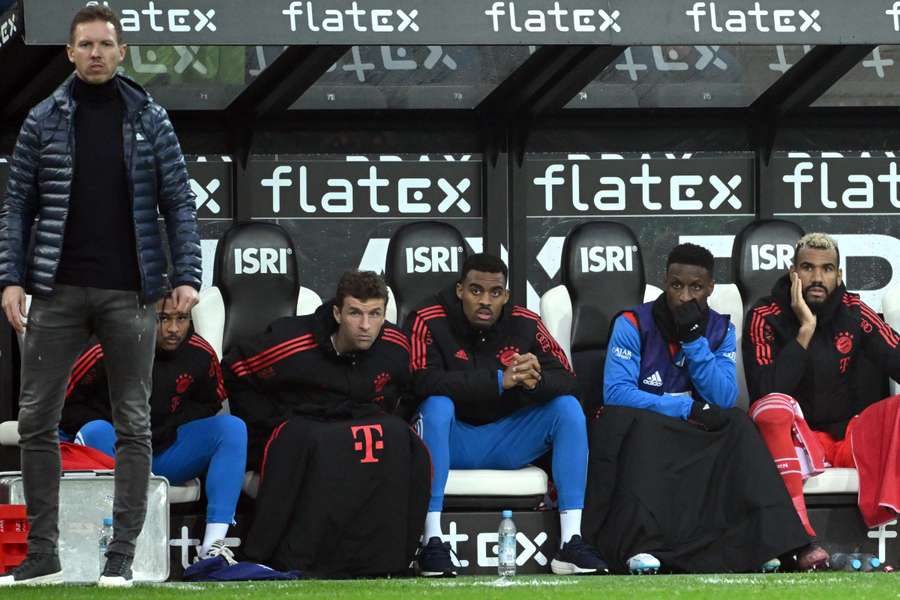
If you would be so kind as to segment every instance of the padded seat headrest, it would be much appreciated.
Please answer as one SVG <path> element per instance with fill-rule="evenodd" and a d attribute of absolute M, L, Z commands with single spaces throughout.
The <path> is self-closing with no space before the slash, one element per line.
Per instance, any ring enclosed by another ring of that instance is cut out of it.
<path fill-rule="evenodd" d="M 465 240 L 456 228 L 446 223 L 426 221 L 407 224 L 398 229 L 390 239 L 387 253 L 385 279 L 392 290 L 397 307 L 397 324 L 403 324 L 407 314 L 428 297 L 458 281 L 459 273 L 467 257 Z"/>
<path fill-rule="evenodd" d="M 763 220 L 750 223 L 735 237 L 732 254 L 733 279 L 740 290 L 744 305 L 748 310 L 761 298 L 770 294 L 774 283 L 784 274 L 793 262 L 795 244 L 805 233 L 798 224 L 781 220 Z"/>
<path fill-rule="evenodd" d="M 637 240 L 632 231 L 625 225 L 607 222 L 589 222 L 578 226 L 570 232 L 565 241 L 563 251 L 562 283 L 568 288 L 572 301 L 572 332 L 571 349 L 573 353 L 582 350 L 606 348 L 611 322 L 616 314 L 643 301 L 645 278 L 642 260 Z"/>
<path fill-rule="evenodd" d="M 279 317 L 295 315 L 300 284 L 298 268 L 292 240 L 284 229 L 275 224 L 254 222 L 235 225 L 227 231 L 217 246 L 214 268 L 213 284 L 220 289 L 225 306 L 225 320 L 223 336 L 223 353 L 227 351 L 233 341 L 263 332 L 270 323 Z"/>

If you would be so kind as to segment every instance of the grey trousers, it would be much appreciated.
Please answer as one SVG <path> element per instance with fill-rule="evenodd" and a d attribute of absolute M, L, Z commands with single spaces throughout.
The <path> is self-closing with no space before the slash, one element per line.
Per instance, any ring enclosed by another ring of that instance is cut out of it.
<path fill-rule="evenodd" d="M 113 504 L 114 536 L 108 550 L 133 556 L 135 541 L 143 526 L 151 461 L 149 398 L 151 392 L 156 330 L 155 307 L 142 304 L 136 292 L 57 285 L 55 296 L 45 299 L 34 297 L 29 311 L 23 356 L 18 422 L 23 482 L 30 528 L 28 539 L 30 553 L 57 553 L 60 469 L 58 427 L 73 364 L 91 336 L 96 335 L 102 345 L 109 386 L 116 437 L 115 499 Z"/>

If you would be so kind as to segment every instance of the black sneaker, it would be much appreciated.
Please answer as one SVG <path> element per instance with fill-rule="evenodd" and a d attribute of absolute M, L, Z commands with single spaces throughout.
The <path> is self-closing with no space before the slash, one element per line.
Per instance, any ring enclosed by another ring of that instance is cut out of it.
<path fill-rule="evenodd" d="M 597 550 L 583 541 L 580 535 L 574 535 L 562 548 L 551 562 L 551 569 L 554 574 L 562 575 L 585 574 L 609 574 L 609 568 Z"/>
<path fill-rule="evenodd" d="M 0 586 L 35 585 L 53 585 L 63 583 L 63 574 L 58 556 L 54 554 L 43 554 L 36 553 L 27 555 L 23 562 L 13 569 L 0 577 Z"/>
<path fill-rule="evenodd" d="M 106 555 L 106 563 L 98 582 L 98 587 L 131 587 L 133 584 L 133 576 L 131 566 L 134 558 L 118 552 L 109 551 Z"/>
<path fill-rule="evenodd" d="M 419 548 L 417 559 L 419 574 L 425 577 L 455 577 L 457 573 L 451 559 L 451 548 L 449 543 L 443 542 L 440 537 L 435 536 L 429 539 L 427 543 Z"/>

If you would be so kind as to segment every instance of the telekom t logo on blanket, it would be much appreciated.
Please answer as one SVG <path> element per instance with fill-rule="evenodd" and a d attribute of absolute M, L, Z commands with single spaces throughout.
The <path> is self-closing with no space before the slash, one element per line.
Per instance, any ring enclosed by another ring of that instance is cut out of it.
<path fill-rule="evenodd" d="M 374 455 L 374 450 L 383 450 L 384 446 L 383 438 L 383 430 L 380 424 L 351 426 L 351 434 L 355 440 L 359 440 L 359 433 L 362 432 L 362 441 L 355 441 L 354 448 L 355 451 L 364 452 L 364 457 L 359 461 L 362 463 L 375 463 L 380 461 Z"/>

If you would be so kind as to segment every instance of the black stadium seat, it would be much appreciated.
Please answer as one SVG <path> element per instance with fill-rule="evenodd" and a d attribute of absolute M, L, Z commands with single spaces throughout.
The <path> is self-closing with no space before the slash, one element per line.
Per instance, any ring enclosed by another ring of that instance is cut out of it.
<path fill-rule="evenodd" d="M 263 331 L 269 323 L 280 317 L 294 315 L 300 286 L 299 273 L 292 241 L 286 232 L 280 226 L 266 223 L 243 223 L 231 228 L 223 237 L 219 243 L 214 264 L 213 284 L 220 289 L 225 307 L 225 319 L 223 333 L 223 351 L 227 352 L 232 342 Z"/>
<path fill-rule="evenodd" d="M 311 313 L 322 303 L 316 292 L 300 286 L 299 272 L 292 240 L 284 229 L 275 224 L 252 222 L 234 225 L 224 235 L 217 246 L 214 263 L 213 286 L 201 292 L 199 301 L 192 311 L 194 330 L 211 344 L 221 358 L 234 341 L 263 332 L 271 322 L 281 317 Z M 247 472 L 242 489 L 254 498 L 258 488 L 258 478 L 254 472 Z"/>
<path fill-rule="evenodd" d="M 740 392 L 738 406 L 746 410 L 755 399 L 750 397 L 742 351 L 743 335 L 743 324 L 749 310 L 759 299 L 770 294 L 775 281 L 786 273 L 793 260 L 794 244 L 805 233 L 799 226 L 791 222 L 780 220 L 759 220 L 751 223 L 743 228 L 735 238 L 732 250 L 732 278 L 739 292 L 742 305 L 742 313 L 739 318 L 733 314 L 732 321 L 736 327 L 738 381 Z"/>
<path fill-rule="evenodd" d="M 262 332 L 274 320 L 280 317 L 312 312 L 322 302 L 316 293 L 300 286 L 299 272 L 292 240 L 284 229 L 274 224 L 254 222 L 235 225 L 227 231 L 218 244 L 214 262 L 213 287 L 201 292 L 199 304 L 192 310 L 195 330 L 215 348 L 220 358 L 234 340 Z"/>
<path fill-rule="evenodd" d="M 445 223 L 430 221 L 409 223 L 398 229 L 390 239 L 387 254 L 385 276 L 391 295 L 387 312 L 389 320 L 402 325 L 407 314 L 428 297 L 457 281 L 459 272 L 467 256 L 466 243 L 461 233 L 453 226 Z"/>
<path fill-rule="evenodd" d="M 803 229 L 794 223 L 781 220 L 760 220 L 747 225 L 735 238 L 732 253 L 733 280 L 738 285 L 745 309 L 749 310 L 760 298 L 769 295 L 776 280 L 784 274 L 792 263 L 795 243 L 804 233 Z"/>
<path fill-rule="evenodd" d="M 612 321 L 619 312 L 643 302 L 645 291 L 645 276 L 638 242 L 632 231 L 625 225 L 607 222 L 589 222 L 576 227 L 567 236 L 562 252 L 562 284 L 547 292 L 541 299 L 542 317 L 550 330 L 570 356 L 579 382 L 579 399 L 589 413 L 602 404 L 602 373 Z"/>

